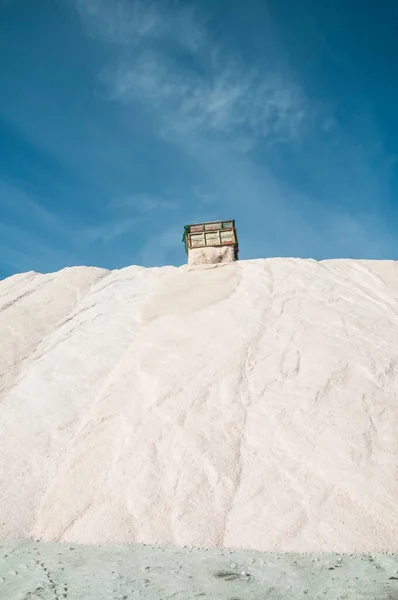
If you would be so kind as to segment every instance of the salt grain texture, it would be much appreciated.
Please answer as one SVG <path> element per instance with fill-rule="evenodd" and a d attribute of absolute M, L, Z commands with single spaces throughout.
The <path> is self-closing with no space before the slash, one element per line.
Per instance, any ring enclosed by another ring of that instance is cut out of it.
<path fill-rule="evenodd" d="M 373 552 L 398 550 L 398 299 L 398 265 L 393 261 L 378 261 L 271 259 L 238 262 L 211 268 L 191 267 L 146 269 L 135 266 L 113 272 L 90 268 L 71 268 L 52 275 L 24 274 L 0 281 L 0 538 L 35 538 L 46 540 L 93 544 L 134 542 L 202 547 L 238 547 L 272 551 L 300 551 Z"/>
<path fill-rule="evenodd" d="M 235 261 L 235 249 L 233 246 L 215 247 L 208 247 L 190 248 L 188 254 L 188 265 L 203 265 L 210 264 L 229 263 Z"/>

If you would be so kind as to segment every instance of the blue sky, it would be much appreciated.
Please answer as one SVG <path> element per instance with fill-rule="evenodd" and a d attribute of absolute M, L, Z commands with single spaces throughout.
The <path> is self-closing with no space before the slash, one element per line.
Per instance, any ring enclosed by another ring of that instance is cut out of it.
<path fill-rule="evenodd" d="M 181 239 L 184 223 L 235 217 L 239 234 L 241 259 L 280 256 L 323 258 L 398 258 L 397 225 L 398 107 L 398 4 L 386 0 L 377 3 L 366 0 L 245 0 L 171 0 L 0 0 L 0 277 L 30 270 L 49 272 L 73 265 L 94 265 L 114 269 L 133 264 L 148 266 L 184 263 L 186 259 Z"/>

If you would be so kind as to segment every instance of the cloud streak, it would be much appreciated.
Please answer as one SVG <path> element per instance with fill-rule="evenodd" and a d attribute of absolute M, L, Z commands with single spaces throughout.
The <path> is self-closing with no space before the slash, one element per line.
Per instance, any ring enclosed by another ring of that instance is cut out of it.
<path fill-rule="evenodd" d="M 175 200 L 171 200 L 167 198 L 146 194 L 131 194 L 111 201 L 110 205 L 114 208 L 130 209 L 142 214 L 155 211 L 174 211 L 178 209 L 179 205 Z"/>
<path fill-rule="evenodd" d="M 130 3 L 115 0 L 106 3 L 101 0 L 76 0 L 79 12 L 91 32 L 95 32 L 109 43 L 128 47 L 127 51 L 121 51 L 115 63 L 107 65 L 101 74 L 101 81 L 106 86 L 110 98 L 126 103 L 139 102 L 155 115 L 164 134 L 170 136 L 206 135 L 225 140 L 238 135 L 255 139 L 279 140 L 296 138 L 305 122 L 308 102 L 299 86 L 274 72 L 246 64 L 240 57 L 224 50 L 213 38 L 203 19 L 191 8 L 175 3 L 157 4 L 139 1 Z M 252 144 L 240 144 L 240 149 L 249 149 Z"/>
<path fill-rule="evenodd" d="M 31 197 L 13 185 L 3 180 L 0 180 L 0 207 L 4 215 L 8 213 L 12 214 L 21 221 L 28 219 L 31 224 L 33 222 L 58 234 L 63 234 L 65 231 L 64 227 L 57 216 L 44 207 L 38 200 Z"/>
<path fill-rule="evenodd" d="M 179 45 L 188 50 L 195 51 L 206 43 L 205 21 L 200 16 L 191 6 L 184 5 L 180 2 L 169 2 L 165 0 L 161 4 L 150 0 L 75 0 L 76 8 L 91 35 L 109 43 L 118 45 L 122 47 L 134 47 L 145 39 L 149 40 L 153 43 L 161 43 L 166 40 Z"/>
<path fill-rule="evenodd" d="M 67 250 L 70 240 L 70 231 L 67 224 L 46 208 L 43 204 L 14 185 L 4 181 L 0 180 L 0 210 L 2 214 L 0 225 L 0 263 L 11 265 L 15 271 L 19 271 L 27 269 L 40 270 L 40 265 L 45 264 L 51 269 L 59 269 L 63 263 L 72 261 L 72 253 Z M 59 249 L 60 240 L 64 241 L 65 247 L 64 251 Z"/>
<path fill-rule="evenodd" d="M 209 62 L 206 69 L 206 74 L 193 74 L 164 59 L 161 54 L 148 50 L 131 59 L 129 65 L 121 64 L 114 68 L 107 68 L 102 74 L 101 79 L 108 86 L 111 99 L 126 102 L 139 101 L 157 114 L 164 130 L 169 134 L 192 135 L 197 133 L 229 139 L 238 134 L 255 138 L 279 140 L 297 137 L 306 115 L 305 102 L 299 89 L 293 86 L 288 86 L 276 76 L 265 78 L 254 68 L 248 71 L 237 63 L 224 67 L 215 66 Z"/>

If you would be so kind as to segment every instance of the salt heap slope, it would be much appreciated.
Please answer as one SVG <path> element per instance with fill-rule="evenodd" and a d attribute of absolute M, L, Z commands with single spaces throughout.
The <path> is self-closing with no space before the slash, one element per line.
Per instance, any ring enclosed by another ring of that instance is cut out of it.
<path fill-rule="evenodd" d="M 0 281 L 0 538 L 27 538 L 95 544 L 131 542 L 219 547 L 239 547 L 271 551 L 308 551 L 367 552 L 398 551 L 398 264 L 388 261 L 375 261 L 270 259 L 241 262 L 209 269 L 202 267 L 128 268 L 112 272 L 91 268 L 75 268 L 48 275 L 28 273 Z"/>

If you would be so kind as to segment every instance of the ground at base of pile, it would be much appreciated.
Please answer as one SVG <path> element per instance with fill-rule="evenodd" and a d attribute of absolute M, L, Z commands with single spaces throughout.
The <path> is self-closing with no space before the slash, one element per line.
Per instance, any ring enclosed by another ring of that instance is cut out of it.
<path fill-rule="evenodd" d="M 398 555 L 281 554 L 239 550 L 210 550 L 183 548 L 162 548 L 140 545 L 113 547 L 86 546 L 18 541 L 0 543 L 0 600 L 134 600 L 138 599 L 159 600 L 171 599 L 176 600 L 231 600 L 290 599 L 303 598 L 307 600 L 322 599 L 360 600 L 364 599 L 393 600 L 398 598 Z"/>

